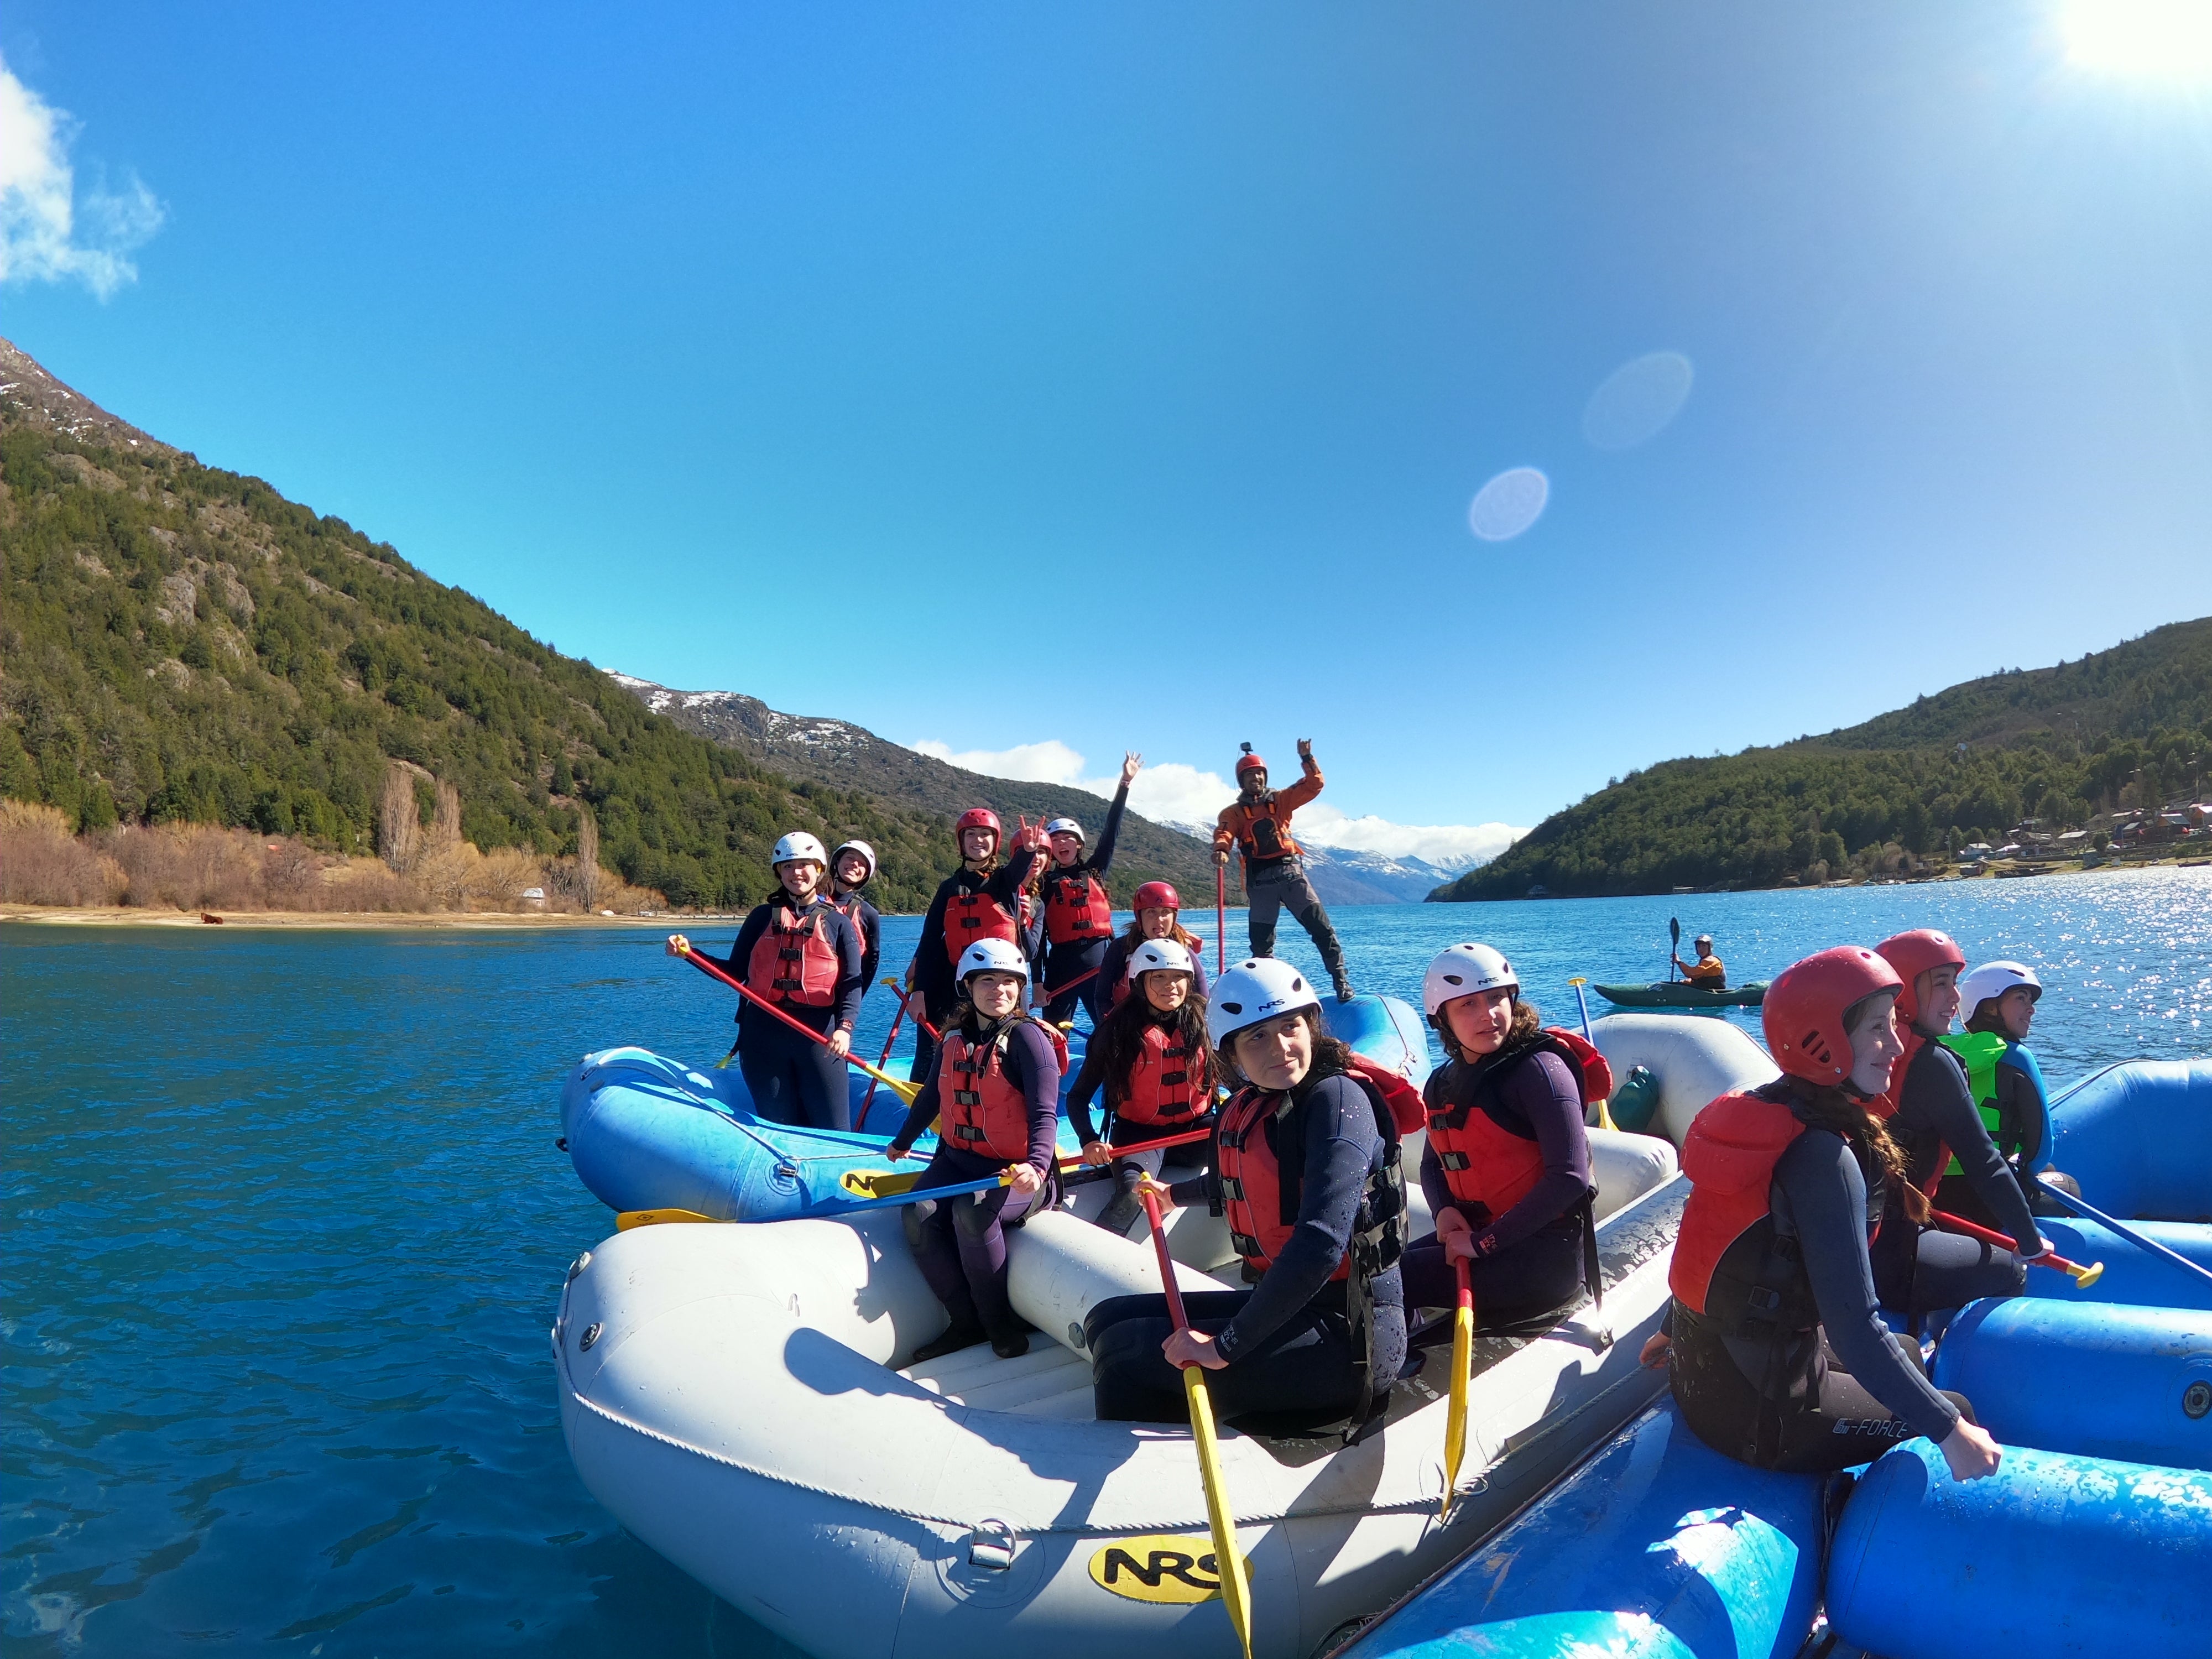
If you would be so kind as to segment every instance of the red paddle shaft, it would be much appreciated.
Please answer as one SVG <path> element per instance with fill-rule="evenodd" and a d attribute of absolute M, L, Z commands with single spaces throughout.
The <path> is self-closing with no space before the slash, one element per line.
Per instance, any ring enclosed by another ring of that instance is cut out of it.
<path fill-rule="evenodd" d="M 877 1066 L 879 1070 L 888 1064 L 897 1034 L 906 1012 L 904 996 L 895 979 L 887 979 L 883 982 L 899 993 L 895 1016 Z M 867 1115 L 881 1080 L 872 1076 L 869 1088 L 864 1098 L 855 1131 L 864 1133 Z"/>
<path fill-rule="evenodd" d="M 1150 1190 L 1141 1190 L 1139 1195 L 1149 1221 L 1151 1233 L 1161 1268 L 1166 1299 L 1172 1325 L 1176 1333 L 1188 1329 L 1188 1322 L 1173 1261 L 1170 1252 L 1158 1199 Z"/>
<path fill-rule="evenodd" d="M 1931 1211 L 1931 1220 L 1941 1228 L 2003 1249 L 2017 1252 L 2018 1248 L 2013 1237 L 1942 1211 Z M 2030 1264 L 2067 1273 L 2080 1285 L 2087 1285 L 2101 1274 L 2103 1268 L 2101 1262 L 2085 1267 L 2058 1255 L 2053 1251 L 2039 1257 L 2025 1258 Z"/>
<path fill-rule="evenodd" d="M 688 947 L 681 953 L 690 964 L 737 992 L 744 999 L 817 1044 L 829 1046 L 829 1037 L 808 1026 L 775 1006 L 744 983 Z"/>
<path fill-rule="evenodd" d="M 1115 1159 L 1187 1144 L 1212 1136 L 1212 1127 L 1209 1126 L 1156 1140 L 1109 1148 Z"/>

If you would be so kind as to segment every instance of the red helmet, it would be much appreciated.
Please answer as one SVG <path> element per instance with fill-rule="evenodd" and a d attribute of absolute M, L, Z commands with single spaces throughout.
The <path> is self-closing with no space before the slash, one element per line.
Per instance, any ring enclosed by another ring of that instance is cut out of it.
<path fill-rule="evenodd" d="M 1821 951 L 1785 969 L 1770 985 L 1762 1005 L 1763 1027 L 1771 1054 L 1783 1072 L 1816 1084 L 1838 1085 L 1849 1078 L 1854 1061 L 1846 1022 L 1850 1012 L 1869 995 L 1902 988 L 1897 972 L 1883 957 L 1863 947 L 1842 946 Z"/>
<path fill-rule="evenodd" d="M 1002 840 L 1002 826 L 997 815 L 989 809 L 979 807 L 964 811 L 956 822 L 956 841 L 969 829 L 979 828 L 988 830 L 992 835 L 995 844 Z"/>
<path fill-rule="evenodd" d="M 1874 947 L 1899 976 L 1903 988 L 1898 1002 L 1899 1012 L 1908 1023 L 1917 1022 L 1920 1013 L 1917 983 L 1920 974 L 1948 964 L 1963 972 L 1967 962 L 1961 950 L 1948 934 L 1933 929 L 1917 929 L 1898 933 Z"/>
<path fill-rule="evenodd" d="M 1152 881 L 1141 884 L 1136 889 L 1132 900 L 1132 908 L 1138 911 L 1155 908 L 1166 908 L 1178 912 L 1182 906 L 1178 892 L 1172 884 L 1164 881 Z"/>
<path fill-rule="evenodd" d="M 1263 757 L 1253 752 L 1249 744 L 1242 744 L 1243 752 L 1236 763 L 1235 770 L 1239 780 L 1248 771 L 1255 769 L 1264 772 L 1267 770 L 1267 763 Z"/>

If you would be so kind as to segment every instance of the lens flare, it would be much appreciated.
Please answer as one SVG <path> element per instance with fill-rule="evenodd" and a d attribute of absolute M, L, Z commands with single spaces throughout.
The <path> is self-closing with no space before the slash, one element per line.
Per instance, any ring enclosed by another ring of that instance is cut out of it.
<path fill-rule="evenodd" d="M 2178 82 L 2212 83 L 2212 6 L 2203 0 L 2066 0 L 2057 19 L 2069 62 L 2082 69 L 2110 75 Z"/>
<path fill-rule="evenodd" d="M 1596 388 L 1587 403 L 1583 421 L 1583 435 L 1595 447 L 1610 451 L 1626 450 L 1650 441 L 1673 422 L 1689 397 L 1695 374 L 1690 360 L 1679 351 L 1653 352 L 1621 365 Z"/>
<path fill-rule="evenodd" d="M 1517 537 L 1532 526 L 1546 507 L 1550 487 L 1546 475 L 1533 466 L 1509 469 L 1492 477 L 1474 496 L 1468 511 L 1468 526 L 1476 538 L 1499 543 Z"/>

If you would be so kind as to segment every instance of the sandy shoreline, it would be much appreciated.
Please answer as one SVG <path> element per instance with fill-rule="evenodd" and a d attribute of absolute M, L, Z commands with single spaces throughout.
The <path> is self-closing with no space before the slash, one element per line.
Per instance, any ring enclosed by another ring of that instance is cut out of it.
<path fill-rule="evenodd" d="M 538 931 L 568 928 L 640 928 L 665 930 L 709 922 L 743 919 L 721 916 L 611 916 L 566 914 L 225 911 L 221 926 L 262 929 L 432 931 Z M 70 908 L 0 904 L 0 921 L 51 925 L 210 928 L 199 912 L 116 907 Z"/>

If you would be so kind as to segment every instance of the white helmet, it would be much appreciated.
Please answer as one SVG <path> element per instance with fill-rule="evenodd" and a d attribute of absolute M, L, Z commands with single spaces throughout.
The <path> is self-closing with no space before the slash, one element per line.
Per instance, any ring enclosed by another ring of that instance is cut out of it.
<path fill-rule="evenodd" d="M 1125 977 L 1133 981 L 1140 974 L 1150 971 L 1167 971 L 1193 974 L 1194 963 L 1190 951 L 1178 941 L 1170 938 L 1144 942 L 1133 951 L 1129 958 Z"/>
<path fill-rule="evenodd" d="M 1085 840 L 1085 833 L 1079 821 L 1070 817 L 1061 817 L 1053 820 L 1044 825 L 1042 832 L 1048 838 L 1054 835 L 1065 832 L 1073 834 L 1080 841 Z"/>
<path fill-rule="evenodd" d="M 772 866 L 810 860 L 827 869 L 829 860 L 821 842 L 810 833 L 801 831 L 786 834 L 775 843 L 771 858 Z"/>
<path fill-rule="evenodd" d="M 1298 1009 L 1320 1006 L 1320 997 L 1294 967 L 1273 957 L 1248 958 L 1227 970 L 1215 981 L 1207 1010 L 1208 1040 L 1218 1048 L 1235 1032 Z"/>
<path fill-rule="evenodd" d="M 1449 947 L 1436 957 L 1427 969 L 1423 985 L 1424 1009 L 1432 1021 L 1443 1004 L 1468 994 L 1502 988 L 1520 989 L 1517 974 L 1508 959 L 1492 947 L 1476 943 L 1462 943 Z"/>
<path fill-rule="evenodd" d="M 877 872 L 878 860 L 876 853 L 871 845 L 864 841 L 854 839 L 842 843 L 836 850 L 835 858 L 841 860 L 847 852 L 858 853 L 864 860 L 867 872 L 862 884 L 872 879 Z"/>
<path fill-rule="evenodd" d="M 1983 1002 L 1996 999 L 2014 987 L 2026 986 L 2039 1000 L 2044 987 L 2033 969 L 2017 961 L 2000 960 L 1977 967 L 1957 981 L 1961 1008 L 1970 1018 Z"/>
<path fill-rule="evenodd" d="M 974 974 L 988 971 L 1012 974 L 1027 981 L 1030 975 L 1029 963 L 1020 950 L 1010 941 L 988 938 L 970 945 L 963 951 L 957 964 L 956 979 L 963 981 Z"/>

